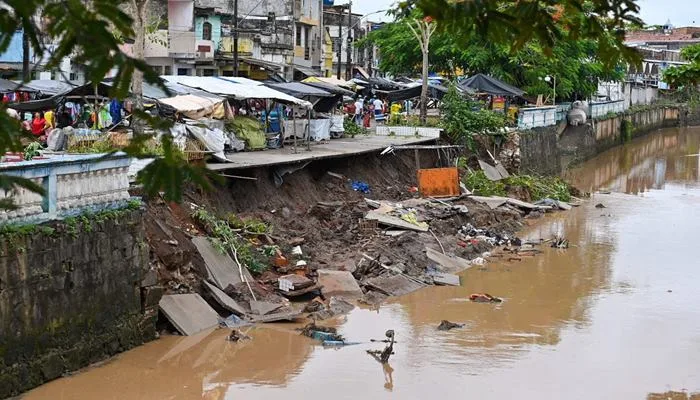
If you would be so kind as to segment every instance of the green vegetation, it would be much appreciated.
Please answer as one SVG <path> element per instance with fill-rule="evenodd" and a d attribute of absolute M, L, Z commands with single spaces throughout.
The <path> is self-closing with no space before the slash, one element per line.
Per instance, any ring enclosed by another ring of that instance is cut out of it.
<path fill-rule="evenodd" d="M 456 143 L 466 145 L 469 149 L 474 150 L 475 146 L 475 142 L 474 135 L 501 135 L 505 126 L 505 117 L 501 114 L 486 110 L 479 109 L 479 104 L 468 100 L 459 94 L 456 89 L 455 85 L 451 84 L 447 93 L 444 97 L 441 111 L 443 112 L 442 126 L 449 137 Z"/>
<path fill-rule="evenodd" d="M 33 159 L 35 157 L 40 155 L 41 144 L 38 142 L 31 142 L 24 148 L 23 155 L 24 160 L 28 161 Z"/>
<path fill-rule="evenodd" d="M 48 224 L 26 223 L 21 223 L 0 225 L 0 240 L 5 241 L 8 245 L 8 249 L 15 249 L 21 252 L 26 250 L 20 244 L 25 238 L 37 234 L 41 234 L 47 237 L 57 237 L 62 231 L 75 238 L 81 230 L 88 233 L 94 230 L 94 224 L 99 224 L 109 220 L 117 221 L 127 213 L 141 208 L 143 203 L 139 200 L 133 199 L 128 201 L 124 207 L 93 212 L 87 211 L 79 215 L 65 218 L 55 226 L 49 226 Z"/>
<path fill-rule="evenodd" d="M 370 132 L 365 128 L 356 124 L 352 118 L 345 118 L 343 123 L 345 134 L 351 137 L 354 137 L 361 134 L 365 135 Z"/>
<path fill-rule="evenodd" d="M 232 214 L 227 215 L 224 219 L 218 217 L 203 208 L 199 208 L 193 212 L 192 217 L 205 228 L 211 238 L 212 244 L 222 253 L 228 253 L 232 254 L 235 261 L 248 269 L 252 272 L 259 274 L 266 270 L 268 266 L 264 258 L 264 254 L 258 251 L 256 247 L 243 235 L 256 235 L 270 232 L 270 227 L 262 222 L 254 220 L 245 221 Z"/>
<path fill-rule="evenodd" d="M 631 121 L 626 118 L 624 118 L 621 122 L 621 133 L 622 141 L 626 143 L 632 140 L 633 129 L 633 125 Z"/>
<path fill-rule="evenodd" d="M 683 48 L 681 52 L 682 57 L 690 63 L 688 64 L 670 67 L 663 71 L 663 80 L 677 90 L 676 95 L 676 100 L 689 103 L 694 106 L 700 103 L 700 91 L 698 91 L 698 84 L 700 84 L 700 43 Z"/>
<path fill-rule="evenodd" d="M 409 12 L 401 13 L 395 22 L 386 24 L 371 33 L 361 46 L 371 42 L 378 46 L 383 55 L 380 61 L 380 69 L 398 75 L 419 73 L 422 60 L 420 45 L 407 27 L 409 22 L 429 14 L 438 21 L 438 30 L 432 35 L 430 43 L 430 70 L 453 76 L 460 74 L 469 76 L 479 72 L 491 75 L 523 89 L 531 96 L 543 95 L 547 97 L 553 93 L 551 84 L 541 79 L 546 75 L 555 75 L 557 82 L 556 90 L 558 99 L 585 98 L 596 92 L 598 80 L 614 80 L 624 77 L 624 68 L 617 53 L 610 59 L 612 49 L 619 47 L 624 59 L 634 59 L 636 55 L 620 46 L 618 34 L 608 30 L 594 36 L 578 35 L 568 27 L 572 25 L 584 23 L 581 19 L 590 17 L 592 25 L 608 21 L 598 21 L 590 3 L 585 5 L 582 10 L 567 10 L 567 17 L 558 21 L 550 19 L 555 7 L 542 5 L 546 2 L 527 2 L 532 9 L 525 11 L 525 6 L 511 5 L 509 9 L 504 9 L 506 15 L 511 13 L 517 17 L 496 29 L 494 23 L 477 14 L 457 23 L 453 18 L 457 15 L 464 15 L 466 11 L 475 12 L 474 8 L 483 9 L 485 13 L 492 13 L 491 18 L 498 19 L 505 17 L 494 10 L 494 4 L 503 5 L 511 1 L 479 2 L 472 6 L 440 0 L 423 0 Z M 553 36 L 546 41 L 533 33 L 533 26 L 529 25 L 512 40 L 491 39 L 487 36 L 498 36 L 500 30 L 508 34 L 513 25 L 529 24 L 524 20 L 520 20 L 518 14 L 531 12 L 540 7 L 544 8 L 541 15 L 532 15 L 533 20 L 547 19 L 547 29 L 551 30 Z M 433 10 L 432 3 L 446 3 L 445 8 L 453 10 L 454 16 Z M 481 24 L 490 32 L 479 32 L 474 25 Z"/>
<path fill-rule="evenodd" d="M 499 181 L 490 181 L 485 175 L 482 170 L 470 172 L 463 180 L 468 189 L 476 194 L 484 196 L 507 196 L 509 192 L 514 191 L 526 190 L 530 197 L 533 201 L 545 198 L 549 198 L 569 202 L 571 199 L 571 188 L 569 184 L 557 177 L 544 177 L 529 175 L 514 175 Z"/>

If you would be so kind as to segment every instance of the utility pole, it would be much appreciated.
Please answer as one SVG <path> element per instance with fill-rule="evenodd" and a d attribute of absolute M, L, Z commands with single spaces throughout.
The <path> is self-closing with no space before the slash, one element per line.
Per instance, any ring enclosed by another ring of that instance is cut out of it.
<path fill-rule="evenodd" d="M 341 78 L 341 73 L 342 51 L 342 42 L 343 44 L 342 36 L 343 14 L 343 6 L 338 6 L 339 13 L 338 26 L 337 49 L 336 48 L 337 58 L 337 79 L 340 80 Z"/>
<path fill-rule="evenodd" d="M 236 78 L 239 74 L 238 46 L 238 0 L 234 0 L 233 5 L 234 3 L 234 13 L 233 18 L 234 20 L 232 36 L 233 34 L 233 74 Z"/>
<path fill-rule="evenodd" d="M 24 82 L 28 82 L 30 79 L 29 73 L 30 75 L 29 60 L 30 53 L 29 38 L 27 34 L 26 35 L 26 30 L 23 29 L 22 34 L 23 61 L 22 64 L 22 78 Z"/>
<path fill-rule="evenodd" d="M 351 73 L 352 69 L 352 36 L 352 14 L 351 10 L 352 2 L 349 2 L 347 8 L 348 6 L 348 25 L 347 46 L 346 51 L 347 55 L 346 68 L 346 80 L 352 79 Z"/>

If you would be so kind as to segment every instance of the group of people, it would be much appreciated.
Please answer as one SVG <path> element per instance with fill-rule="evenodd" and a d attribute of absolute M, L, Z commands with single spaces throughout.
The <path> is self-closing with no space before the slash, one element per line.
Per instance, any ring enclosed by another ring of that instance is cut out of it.
<path fill-rule="evenodd" d="M 365 128 L 369 128 L 373 118 L 378 123 L 385 121 L 385 116 L 389 106 L 388 102 L 377 97 L 371 98 L 363 98 L 358 96 L 353 104 L 349 104 L 346 110 L 349 115 L 353 116 L 353 119 L 356 124 Z"/>

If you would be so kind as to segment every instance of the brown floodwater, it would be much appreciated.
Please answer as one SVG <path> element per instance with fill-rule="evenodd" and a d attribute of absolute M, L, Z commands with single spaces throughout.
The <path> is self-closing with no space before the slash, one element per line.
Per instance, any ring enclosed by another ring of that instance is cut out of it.
<path fill-rule="evenodd" d="M 394 300 L 378 309 L 357 309 L 336 322 L 343 336 L 360 344 L 330 350 L 294 332 L 295 324 L 271 324 L 243 329 L 253 340 L 235 344 L 225 340 L 226 330 L 219 330 L 192 337 L 168 336 L 121 355 L 104 364 L 49 383 L 26 394 L 23 399 L 308 399 L 427 399 L 431 398 L 490 399 L 680 399 L 700 391 L 700 258 L 700 157 L 687 155 L 700 153 L 700 129 L 671 130 L 655 133 L 604 153 L 567 174 L 583 191 L 612 191 L 608 194 L 597 193 L 581 207 L 533 221 L 522 236 L 533 239 L 564 235 L 573 245 L 567 251 L 543 247 L 544 254 L 507 263 L 494 257 L 485 267 L 475 267 L 462 273 L 462 287 L 430 287 Z M 365 350 L 382 348 L 368 340 L 383 337 L 387 328 L 395 330 L 398 343 L 389 364 L 383 366 L 367 355 Z M 470 303 L 467 298 L 473 292 L 485 292 L 505 298 L 499 305 Z M 465 328 L 444 332 L 435 330 L 442 319 L 466 324 Z"/>

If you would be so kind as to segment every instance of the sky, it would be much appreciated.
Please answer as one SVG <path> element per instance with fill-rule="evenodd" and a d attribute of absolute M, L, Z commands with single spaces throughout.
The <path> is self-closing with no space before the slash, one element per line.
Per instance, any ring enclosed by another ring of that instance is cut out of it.
<path fill-rule="evenodd" d="M 647 24 L 654 25 L 660 25 L 665 23 L 669 19 L 674 26 L 700 26 L 700 0 L 637 0 L 641 10 L 640 16 Z M 353 0 L 353 12 L 367 14 L 379 10 L 391 8 L 395 0 Z M 392 19 L 382 14 L 373 14 L 367 18 L 373 21 L 387 21 Z M 336 0 L 336 4 L 343 4 L 348 3 L 344 0 Z"/>

